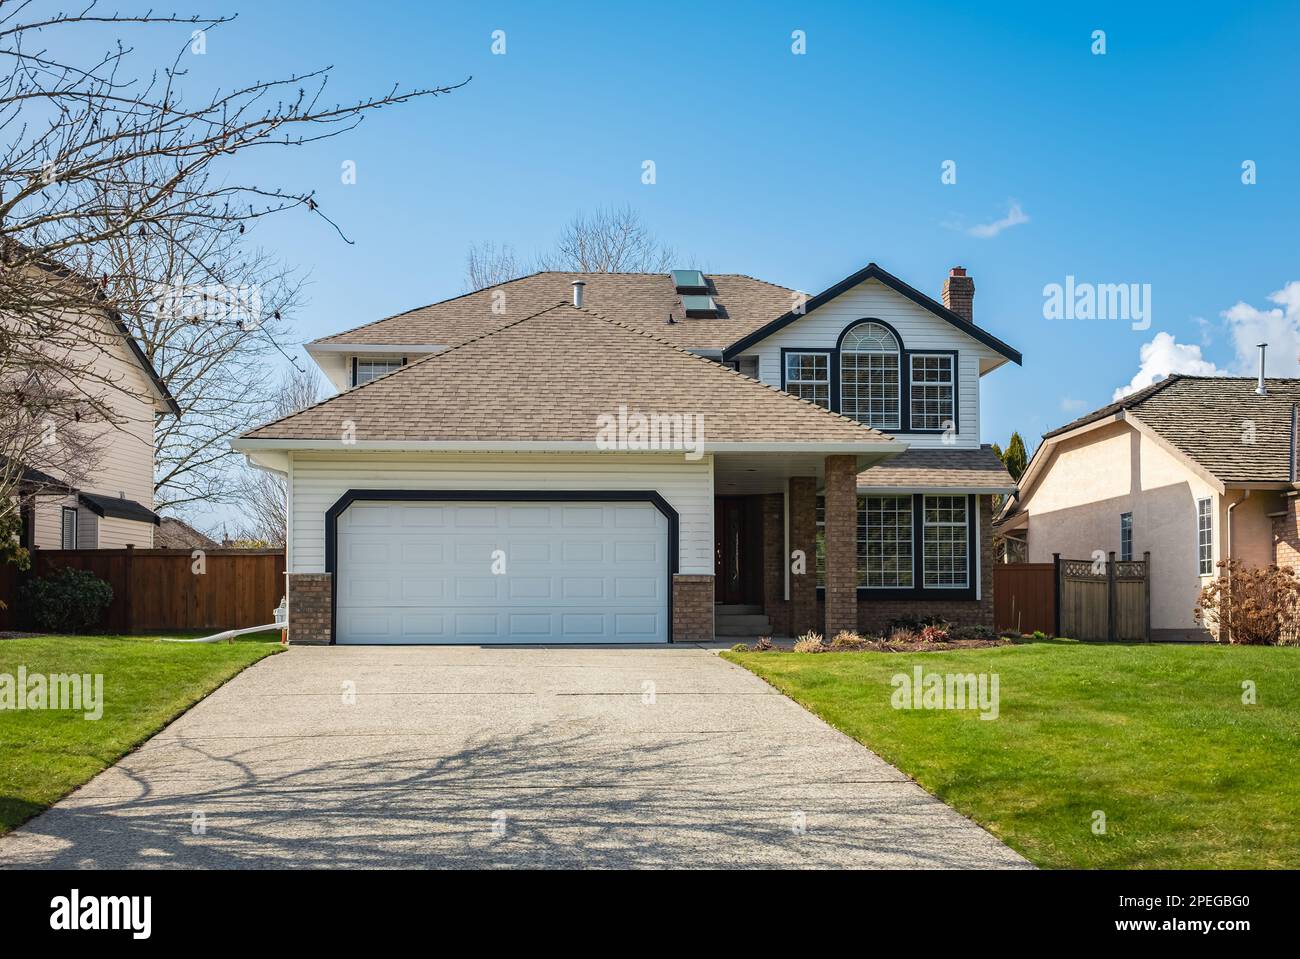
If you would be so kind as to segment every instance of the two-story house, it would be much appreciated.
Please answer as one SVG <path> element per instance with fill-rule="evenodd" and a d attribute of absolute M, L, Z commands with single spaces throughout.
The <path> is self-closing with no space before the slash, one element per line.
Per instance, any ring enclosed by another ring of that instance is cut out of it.
<path fill-rule="evenodd" d="M 152 547 L 159 518 L 154 512 L 155 421 L 159 415 L 180 415 L 179 407 L 142 349 L 116 312 L 106 308 L 87 312 L 84 318 L 73 325 L 78 346 L 70 351 L 62 376 L 72 382 L 52 384 L 53 388 L 94 400 L 103 413 L 86 419 L 78 427 L 77 450 L 85 449 L 86 463 L 56 451 L 48 458 L 67 467 L 41 469 L 27 462 L 20 476 L 21 542 L 25 547 L 52 550 Z M 47 442 L 65 443 L 61 434 L 52 430 Z"/>
<path fill-rule="evenodd" d="M 979 379 L 1021 354 L 973 322 L 974 281 L 960 267 L 951 271 L 938 302 L 872 264 L 813 297 L 743 275 L 539 273 L 326 337 L 306 347 L 342 394 L 246 434 L 233 444 L 257 463 L 287 476 L 289 601 L 292 641 L 352 643 L 645 643 L 706 640 L 718 635 L 881 629 L 894 618 L 937 615 L 958 623 L 992 623 L 992 498 L 1015 487 L 996 456 L 980 443 Z"/>

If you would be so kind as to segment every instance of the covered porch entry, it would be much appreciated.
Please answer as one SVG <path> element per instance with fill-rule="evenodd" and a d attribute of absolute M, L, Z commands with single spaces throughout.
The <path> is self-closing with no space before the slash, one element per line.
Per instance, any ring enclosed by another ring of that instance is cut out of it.
<path fill-rule="evenodd" d="M 857 475 L 885 456 L 794 454 L 753 455 L 721 453 L 715 455 L 714 562 L 715 635 L 720 639 L 750 639 L 760 636 L 790 636 L 814 629 L 830 634 L 857 626 Z M 818 598 L 818 566 L 824 570 L 824 613 Z M 823 515 L 818 516 L 818 496 L 824 497 Z M 819 556 L 819 525 L 824 533 Z"/>

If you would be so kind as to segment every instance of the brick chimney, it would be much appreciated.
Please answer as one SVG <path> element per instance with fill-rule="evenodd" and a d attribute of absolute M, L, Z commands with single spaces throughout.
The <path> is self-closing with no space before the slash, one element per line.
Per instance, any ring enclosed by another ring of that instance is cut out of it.
<path fill-rule="evenodd" d="M 957 266 L 952 268 L 942 287 L 942 301 L 944 306 L 967 321 L 973 323 L 973 300 L 975 289 L 973 278 L 967 276 L 965 267 Z"/>

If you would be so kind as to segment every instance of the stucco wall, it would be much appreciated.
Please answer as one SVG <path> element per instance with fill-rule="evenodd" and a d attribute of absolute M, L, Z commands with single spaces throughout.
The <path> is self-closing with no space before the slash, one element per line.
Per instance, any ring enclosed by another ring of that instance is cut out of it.
<path fill-rule="evenodd" d="M 1135 560 L 1148 550 L 1152 555 L 1152 630 L 1195 630 L 1194 610 L 1203 580 L 1198 571 L 1196 499 L 1207 496 L 1213 500 L 1215 561 L 1223 557 L 1223 502 L 1214 487 L 1137 429 L 1121 421 L 1059 443 L 1038 480 L 1021 501 L 1028 514 L 1028 562 L 1050 562 L 1057 551 L 1067 558 L 1089 559 L 1095 550 L 1120 552 L 1120 514 L 1133 513 L 1133 551 Z"/>

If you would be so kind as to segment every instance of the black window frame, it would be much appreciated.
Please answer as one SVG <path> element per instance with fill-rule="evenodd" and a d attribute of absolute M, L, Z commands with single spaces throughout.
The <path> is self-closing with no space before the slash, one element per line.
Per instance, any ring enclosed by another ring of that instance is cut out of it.
<path fill-rule="evenodd" d="M 844 415 L 842 408 L 841 387 L 842 344 L 848 333 L 861 324 L 870 322 L 885 328 L 893 335 L 899 347 L 899 428 L 872 427 L 887 435 L 945 435 L 951 431 L 944 428 L 913 428 L 912 421 L 911 356 L 951 356 L 953 404 L 951 433 L 960 435 L 962 427 L 960 350 L 910 349 L 896 328 L 886 321 L 874 316 L 864 316 L 851 322 L 841 330 L 834 348 L 816 347 L 781 347 L 780 352 L 780 382 L 782 390 L 789 392 L 787 388 L 785 355 L 789 353 L 827 353 L 831 380 L 830 387 L 830 411 Z"/>
<path fill-rule="evenodd" d="M 1124 562 L 1132 562 L 1133 554 L 1132 538 L 1133 534 L 1133 515 L 1131 511 L 1120 513 L 1120 560 Z"/>

